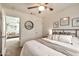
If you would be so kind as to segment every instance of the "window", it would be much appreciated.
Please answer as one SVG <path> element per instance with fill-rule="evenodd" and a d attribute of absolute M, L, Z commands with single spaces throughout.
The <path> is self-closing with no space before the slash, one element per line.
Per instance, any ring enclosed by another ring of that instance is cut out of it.
<path fill-rule="evenodd" d="M 17 17 L 6 16 L 6 32 L 7 38 L 15 38 L 19 37 L 19 23 L 20 19 Z"/>

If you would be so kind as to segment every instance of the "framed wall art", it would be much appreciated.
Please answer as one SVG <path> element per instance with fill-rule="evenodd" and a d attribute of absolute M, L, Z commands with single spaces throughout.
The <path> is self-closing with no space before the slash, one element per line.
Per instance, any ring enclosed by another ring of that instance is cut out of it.
<path fill-rule="evenodd" d="M 72 21 L 72 27 L 79 27 L 79 17 L 75 18 L 73 18 Z"/>
<path fill-rule="evenodd" d="M 59 22 L 54 22 L 53 24 L 53 28 L 58 28 L 59 26 Z"/>
<path fill-rule="evenodd" d="M 24 25 L 26 29 L 31 30 L 34 26 L 33 22 L 31 21 L 26 21 Z"/>
<path fill-rule="evenodd" d="M 60 19 L 60 26 L 68 26 L 69 24 L 70 17 L 64 17 Z"/>

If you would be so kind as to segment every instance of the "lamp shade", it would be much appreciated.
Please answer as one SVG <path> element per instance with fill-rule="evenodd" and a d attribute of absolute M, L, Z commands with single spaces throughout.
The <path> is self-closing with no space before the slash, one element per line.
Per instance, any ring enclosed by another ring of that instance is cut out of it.
<path fill-rule="evenodd" d="M 52 30 L 50 28 L 49 33 L 49 35 L 52 35 Z"/>

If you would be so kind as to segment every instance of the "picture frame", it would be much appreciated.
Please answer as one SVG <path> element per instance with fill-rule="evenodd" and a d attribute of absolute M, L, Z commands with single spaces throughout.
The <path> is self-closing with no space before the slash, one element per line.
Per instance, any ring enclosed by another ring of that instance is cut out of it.
<path fill-rule="evenodd" d="M 77 18 L 72 18 L 72 27 L 79 27 L 79 17 L 75 17 Z"/>
<path fill-rule="evenodd" d="M 64 18 L 60 18 L 60 26 L 68 26 L 69 24 L 70 17 L 62 17 Z"/>
<path fill-rule="evenodd" d="M 53 28 L 58 28 L 59 26 L 59 22 L 58 21 L 53 23 Z"/>

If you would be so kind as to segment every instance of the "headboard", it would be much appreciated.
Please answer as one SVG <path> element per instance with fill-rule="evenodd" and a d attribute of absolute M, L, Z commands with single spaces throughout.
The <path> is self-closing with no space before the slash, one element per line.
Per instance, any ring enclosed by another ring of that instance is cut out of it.
<path fill-rule="evenodd" d="M 74 35 L 75 37 L 79 37 L 79 29 L 52 29 L 52 34 L 59 34 L 59 35 L 61 34 L 66 35 L 64 34 L 69 35 Z"/>

